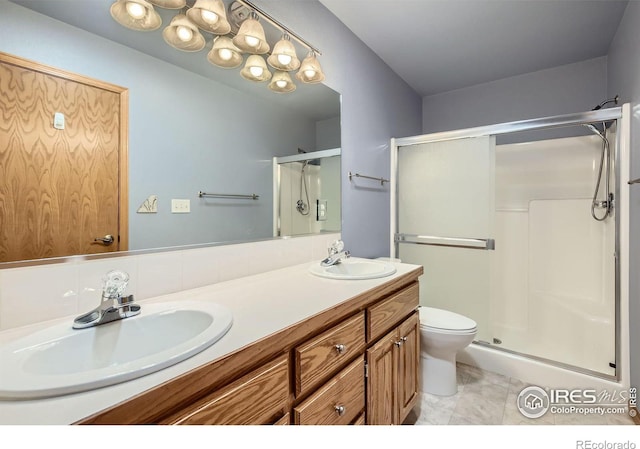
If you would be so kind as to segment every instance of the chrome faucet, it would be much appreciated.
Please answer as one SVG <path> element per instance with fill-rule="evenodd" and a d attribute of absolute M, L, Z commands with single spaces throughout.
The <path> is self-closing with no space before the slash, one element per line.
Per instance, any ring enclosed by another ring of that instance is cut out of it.
<path fill-rule="evenodd" d="M 328 249 L 328 257 L 320 262 L 321 266 L 325 267 L 335 265 L 339 263 L 344 259 L 350 257 L 350 252 L 344 249 L 344 243 L 340 240 L 336 240 Z"/>
<path fill-rule="evenodd" d="M 103 290 L 100 305 L 91 311 L 75 318 L 73 324 L 73 329 L 81 329 L 95 326 L 137 315 L 140 313 L 141 306 L 134 304 L 134 295 L 122 296 L 129 280 L 128 274 L 122 271 L 116 270 L 112 270 L 107 273 L 103 279 Z"/>

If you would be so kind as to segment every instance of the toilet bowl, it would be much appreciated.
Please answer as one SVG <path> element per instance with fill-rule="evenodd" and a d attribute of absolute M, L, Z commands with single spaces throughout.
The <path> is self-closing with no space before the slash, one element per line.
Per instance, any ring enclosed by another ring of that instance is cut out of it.
<path fill-rule="evenodd" d="M 421 343 L 421 391 L 441 396 L 450 396 L 456 394 L 457 390 L 456 365 L 456 355 L 458 351 L 466 347 L 474 340 L 477 330 L 477 325 L 475 321 L 462 315 L 445 310 L 428 307 L 420 307 L 419 312 Z"/>

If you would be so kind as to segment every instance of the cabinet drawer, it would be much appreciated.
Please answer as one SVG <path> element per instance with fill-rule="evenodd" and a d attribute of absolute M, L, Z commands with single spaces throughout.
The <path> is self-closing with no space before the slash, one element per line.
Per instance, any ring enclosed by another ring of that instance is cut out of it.
<path fill-rule="evenodd" d="M 346 425 L 352 422 L 363 412 L 365 404 L 364 385 L 364 358 L 361 356 L 323 386 L 314 394 L 294 408 L 294 418 L 296 424 L 328 425 L 333 424 Z"/>
<path fill-rule="evenodd" d="M 201 400 L 191 407 L 175 414 L 162 423 L 167 424 L 264 424 L 273 423 L 278 415 L 281 416 L 287 405 L 289 391 L 288 368 L 288 361 L 286 356 L 282 356 L 255 370 L 236 381 Z"/>
<path fill-rule="evenodd" d="M 368 341 L 371 342 L 383 335 L 400 321 L 407 316 L 419 306 L 419 284 L 415 283 L 404 289 L 387 299 L 369 308 L 368 309 L 368 314 L 367 331 Z"/>
<path fill-rule="evenodd" d="M 354 317 L 332 328 L 300 346 L 296 347 L 294 352 L 296 371 L 295 379 L 296 395 L 308 391 L 313 387 L 319 384 L 341 368 L 358 353 L 362 352 L 365 346 L 365 326 L 364 311 Z"/>

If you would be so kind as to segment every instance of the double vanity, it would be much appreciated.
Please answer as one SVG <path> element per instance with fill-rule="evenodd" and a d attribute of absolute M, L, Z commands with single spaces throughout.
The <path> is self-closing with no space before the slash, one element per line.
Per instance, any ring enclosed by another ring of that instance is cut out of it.
<path fill-rule="evenodd" d="M 74 317 L 0 332 L 0 346 L 4 352 L 28 341 L 32 348 L 45 341 L 63 341 L 43 346 L 25 359 L 11 364 L 21 370 L 14 382 L 26 381 L 26 389 L 14 383 L 12 393 L 6 388 L 7 373 L 0 380 L 0 422 L 4 424 L 330 424 L 400 424 L 416 403 L 419 385 L 419 361 L 418 278 L 423 271 L 421 266 L 353 258 L 322 268 L 319 263 L 308 263 L 140 301 L 140 315 L 87 329 L 71 330 Z"/>

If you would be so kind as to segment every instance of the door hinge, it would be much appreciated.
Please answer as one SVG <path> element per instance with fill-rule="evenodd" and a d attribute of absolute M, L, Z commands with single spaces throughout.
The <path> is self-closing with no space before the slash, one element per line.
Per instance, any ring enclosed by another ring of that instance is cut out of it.
<path fill-rule="evenodd" d="M 364 372 L 365 378 L 368 378 L 369 371 L 368 368 L 368 363 L 365 363 L 364 366 Z"/>

